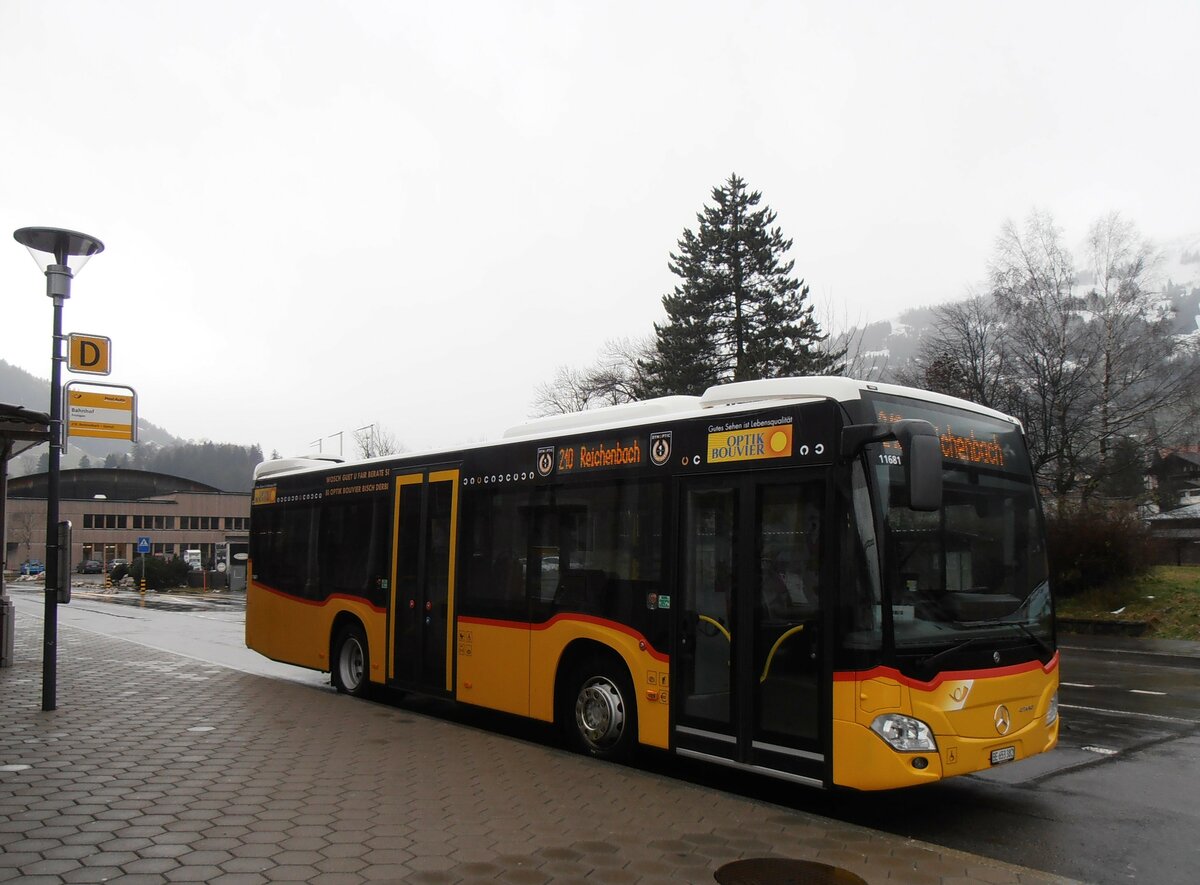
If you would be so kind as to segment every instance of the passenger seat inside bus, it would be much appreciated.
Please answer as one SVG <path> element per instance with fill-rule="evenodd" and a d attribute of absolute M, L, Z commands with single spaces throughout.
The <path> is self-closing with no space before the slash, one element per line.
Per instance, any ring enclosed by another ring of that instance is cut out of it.
<path fill-rule="evenodd" d="M 608 582 L 608 576 L 603 570 L 593 569 L 571 569 L 562 573 L 554 599 L 555 609 L 559 611 L 570 611 L 600 615 L 604 613 L 605 603 L 605 592 Z"/>

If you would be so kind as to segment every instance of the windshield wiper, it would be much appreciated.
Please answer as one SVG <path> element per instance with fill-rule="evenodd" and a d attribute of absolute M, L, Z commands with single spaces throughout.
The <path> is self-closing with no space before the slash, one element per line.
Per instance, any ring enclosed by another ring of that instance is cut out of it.
<path fill-rule="evenodd" d="M 997 637 L 993 635 L 969 637 L 925 659 L 921 664 L 926 667 L 932 667 L 949 655 L 986 640 L 995 641 Z M 1007 622 L 1007 626 L 1013 626 L 1017 628 L 1036 643 L 1045 655 L 1050 655 L 1053 650 L 1049 644 L 1025 625 L 1017 622 Z M 994 626 L 996 622 L 990 622 Z"/>
<path fill-rule="evenodd" d="M 929 667 L 946 657 L 969 646 L 976 644 L 982 641 L 986 637 L 978 636 L 970 637 L 935 654 L 927 658 L 923 662 L 924 666 Z"/>
<path fill-rule="evenodd" d="M 1049 655 L 1053 653 L 1053 650 L 1049 643 L 1039 636 L 1026 625 L 1019 622 L 1008 622 L 1017 628 L 1037 644 L 1044 654 Z"/>

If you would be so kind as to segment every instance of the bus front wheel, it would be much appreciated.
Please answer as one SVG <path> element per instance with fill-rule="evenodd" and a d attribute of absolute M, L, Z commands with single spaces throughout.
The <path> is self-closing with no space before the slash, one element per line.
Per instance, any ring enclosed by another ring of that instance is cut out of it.
<path fill-rule="evenodd" d="M 628 675 L 610 666 L 591 666 L 578 669 L 572 682 L 573 690 L 568 694 L 569 706 L 563 712 L 563 724 L 572 747 L 583 754 L 602 759 L 621 760 L 628 758 L 637 739 L 636 702 Z"/>
<path fill-rule="evenodd" d="M 334 645 L 332 680 L 337 691 L 357 697 L 364 697 L 369 689 L 369 655 L 367 639 L 361 627 L 355 623 L 340 629 Z"/>

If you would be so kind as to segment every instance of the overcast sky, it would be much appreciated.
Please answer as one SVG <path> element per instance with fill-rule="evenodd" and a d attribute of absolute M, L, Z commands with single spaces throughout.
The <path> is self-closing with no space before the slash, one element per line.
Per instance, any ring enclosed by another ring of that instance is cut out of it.
<path fill-rule="evenodd" d="M 821 313 L 833 323 L 886 319 L 909 307 L 952 301 L 983 276 L 999 227 L 1036 207 L 1051 211 L 1074 243 L 1097 216 L 1116 209 L 1148 235 L 1168 239 L 1200 233 L 1200 2 L 1154 3 L 638 3 L 223 2 L 0 0 L 0 252 L 0 358 L 47 378 L 52 311 L 43 276 L 9 232 L 24 226 L 59 226 L 95 235 L 108 247 L 75 280 L 64 327 L 113 339 L 113 381 L 137 388 L 141 415 L 181 437 L 261 445 L 288 455 L 338 447 L 335 435 L 378 421 L 413 450 L 493 438 L 527 417 L 534 387 L 563 364 L 586 364 L 608 338 L 648 334 L 674 281 L 667 256 L 718 185 L 735 171 L 773 208 Z"/>

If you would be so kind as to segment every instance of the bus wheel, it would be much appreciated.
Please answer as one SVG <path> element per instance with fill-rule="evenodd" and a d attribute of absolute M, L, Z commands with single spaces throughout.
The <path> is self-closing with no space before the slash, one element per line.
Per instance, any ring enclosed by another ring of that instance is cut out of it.
<path fill-rule="evenodd" d="M 573 705 L 564 712 L 564 723 L 572 746 L 580 752 L 597 758 L 613 760 L 628 758 L 637 739 L 636 714 L 636 703 L 628 677 L 605 667 L 593 667 L 578 670 L 574 681 Z"/>
<path fill-rule="evenodd" d="M 368 644 L 362 628 L 356 624 L 351 624 L 339 631 L 334 647 L 332 680 L 337 691 L 357 697 L 365 696 L 369 689 L 369 661 Z"/>

